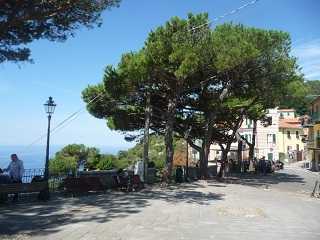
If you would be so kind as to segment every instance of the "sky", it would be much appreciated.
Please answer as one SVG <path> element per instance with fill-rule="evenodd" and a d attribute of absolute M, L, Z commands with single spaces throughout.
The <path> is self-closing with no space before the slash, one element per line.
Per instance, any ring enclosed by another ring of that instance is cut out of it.
<path fill-rule="evenodd" d="M 102 27 L 89 30 L 83 28 L 76 31 L 76 36 L 64 42 L 50 42 L 46 40 L 35 41 L 29 45 L 34 63 L 4 63 L 0 65 L 0 145 L 28 145 L 46 132 L 47 121 L 43 106 L 48 97 L 52 96 L 57 104 L 52 120 L 53 127 L 62 121 L 72 113 L 85 106 L 81 98 L 81 91 L 87 86 L 101 82 L 104 68 L 110 64 L 116 65 L 123 53 L 140 49 L 151 30 L 163 24 L 173 16 L 186 17 L 189 12 L 196 13 L 209 12 L 209 18 L 213 19 L 243 5 L 251 0 L 161 0 L 156 1 L 144 0 L 122 0 L 119 8 L 115 8 L 103 13 L 103 23 Z M 245 25 L 268 29 L 282 30 L 290 33 L 292 40 L 292 54 L 297 57 L 307 80 L 320 79 L 320 20 L 319 16 L 320 8 L 320 0 L 283 0 L 279 1 L 265 0 L 259 0 L 257 3 L 219 21 L 213 23 L 212 27 L 225 22 L 241 23 Z M 65 145 L 71 143 L 81 143 L 91 146 L 109 146 L 113 148 L 126 149 L 134 144 L 124 141 L 124 134 L 107 129 L 105 120 L 92 117 L 88 112 L 84 111 L 74 121 L 52 135 L 51 141 L 52 145 Z M 45 138 L 43 138 L 37 145 L 45 145 Z"/>

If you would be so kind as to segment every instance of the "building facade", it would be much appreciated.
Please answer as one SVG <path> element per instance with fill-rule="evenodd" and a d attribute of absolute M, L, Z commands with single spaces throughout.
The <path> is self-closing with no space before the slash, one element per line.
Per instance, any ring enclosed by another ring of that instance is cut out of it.
<path fill-rule="evenodd" d="M 266 126 L 264 122 L 257 121 L 256 135 L 255 150 L 255 157 L 259 158 L 264 157 L 271 160 L 278 160 L 277 136 L 279 127 L 278 125 L 279 119 L 278 113 L 276 108 L 267 110 L 267 116 L 271 120 L 269 125 Z M 246 138 L 252 144 L 253 132 L 253 121 L 247 118 L 243 122 L 239 130 L 239 134 Z M 221 159 L 221 153 L 220 148 L 218 144 L 212 144 L 210 150 L 210 160 L 217 159 Z M 229 154 L 229 158 L 237 159 L 238 145 L 237 141 L 231 145 L 231 149 Z M 249 155 L 249 147 L 244 143 L 242 151 L 242 159 L 244 160 L 248 159 Z"/>
<path fill-rule="evenodd" d="M 271 109 L 267 110 L 267 117 L 271 117 L 271 124 L 266 126 L 266 127 L 259 121 L 258 120 L 257 129 L 257 135 L 256 139 L 255 156 L 258 158 L 265 157 L 266 159 L 273 160 L 278 160 L 278 155 L 277 141 L 277 137 L 279 126 L 279 118 L 277 108 L 273 108 L 275 109 Z"/>
<path fill-rule="evenodd" d="M 303 140 L 305 135 L 303 127 L 301 123 L 301 119 L 296 117 L 295 110 L 293 109 L 278 109 L 279 121 L 279 129 L 277 137 L 278 139 L 278 144 L 279 160 L 287 162 L 299 161 L 303 160 L 304 156 L 304 142 Z"/>
<path fill-rule="evenodd" d="M 320 153 L 320 97 L 318 97 L 312 101 L 310 105 L 311 121 L 310 125 L 309 123 L 308 125 L 309 129 L 308 134 L 308 142 L 307 144 L 309 152 L 310 159 L 312 164 L 311 168 L 315 171 L 319 171 Z"/>

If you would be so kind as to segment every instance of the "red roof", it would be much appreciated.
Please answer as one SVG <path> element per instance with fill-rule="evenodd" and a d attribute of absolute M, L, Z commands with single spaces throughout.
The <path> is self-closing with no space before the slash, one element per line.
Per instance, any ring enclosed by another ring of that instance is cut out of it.
<path fill-rule="evenodd" d="M 280 120 L 279 123 L 279 128 L 299 128 L 303 127 L 301 125 L 301 120 L 300 122 L 299 118 L 293 118 L 291 119 L 278 119 Z"/>
<path fill-rule="evenodd" d="M 279 112 L 295 112 L 295 109 L 278 109 Z"/>

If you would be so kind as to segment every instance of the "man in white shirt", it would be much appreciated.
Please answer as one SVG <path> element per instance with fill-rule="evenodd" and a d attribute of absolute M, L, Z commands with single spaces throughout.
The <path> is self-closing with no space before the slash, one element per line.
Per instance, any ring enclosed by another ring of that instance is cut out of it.
<path fill-rule="evenodd" d="M 141 181 L 144 182 L 144 164 L 142 160 L 138 160 L 135 165 L 134 170 L 134 174 L 139 176 Z"/>
<path fill-rule="evenodd" d="M 9 165 L 4 171 L 8 172 L 11 179 L 14 183 L 22 183 L 22 179 L 24 172 L 24 170 L 23 161 L 19 159 L 17 155 L 16 154 L 12 154 L 11 157 L 11 162 Z"/>

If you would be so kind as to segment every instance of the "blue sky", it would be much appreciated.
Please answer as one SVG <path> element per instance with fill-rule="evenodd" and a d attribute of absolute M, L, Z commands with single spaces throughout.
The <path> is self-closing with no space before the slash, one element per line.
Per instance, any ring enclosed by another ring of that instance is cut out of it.
<path fill-rule="evenodd" d="M 5 63 L 0 65 L 0 145 L 27 145 L 46 131 L 46 119 L 42 105 L 48 97 L 52 95 L 58 105 L 53 118 L 53 126 L 64 119 L 71 113 L 84 106 L 80 96 L 81 91 L 89 84 L 94 84 L 101 81 L 104 67 L 109 64 L 116 64 L 123 53 L 141 48 L 150 30 L 162 24 L 173 16 L 186 17 L 188 12 L 199 13 L 208 11 L 210 20 L 242 5 L 249 1 L 243 0 L 163 0 L 159 1 L 141 0 L 123 0 L 119 8 L 106 11 L 103 15 L 104 24 L 100 27 L 92 30 L 80 29 L 75 37 L 63 43 L 55 43 L 44 40 L 33 42 L 30 46 L 35 64 L 25 63 L 21 64 Z M 320 2 L 316 0 L 283 0 L 279 1 L 261 0 L 254 5 L 244 9 L 234 15 L 227 17 L 213 25 L 229 22 L 240 23 L 250 26 L 287 31 L 291 34 L 293 45 L 293 54 L 297 56 L 307 79 L 320 79 L 320 21 L 318 15 L 320 11 Z M 63 129 L 52 136 L 52 144 L 59 145 L 71 143 L 82 143 L 93 146 L 109 146 L 121 148 L 126 148 L 132 144 L 125 142 L 122 134 L 107 129 L 105 121 L 97 119 L 84 112 L 78 118 Z M 45 139 L 36 144 L 45 145 Z"/>

